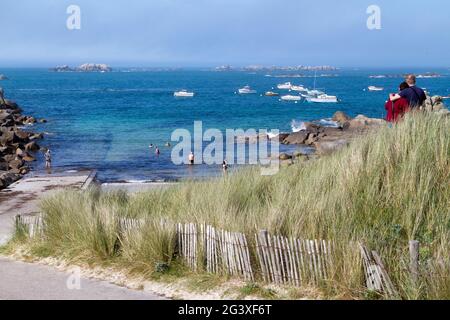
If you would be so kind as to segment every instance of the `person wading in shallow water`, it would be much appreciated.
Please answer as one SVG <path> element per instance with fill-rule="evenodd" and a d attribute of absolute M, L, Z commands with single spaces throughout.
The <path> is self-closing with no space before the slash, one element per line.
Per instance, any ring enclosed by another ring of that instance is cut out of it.
<path fill-rule="evenodd" d="M 224 174 L 226 174 L 229 166 L 227 160 L 223 160 L 222 166 Z"/>
<path fill-rule="evenodd" d="M 3 88 L 0 87 L 0 105 L 5 105 L 6 103 L 5 99 L 4 98 L 4 92 Z"/>
<path fill-rule="evenodd" d="M 155 153 L 158 157 L 160 154 L 160 149 L 156 146 L 155 151 Z"/>
<path fill-rule="evenodd" d="M 189 163 L 190 165 L 194 165 L 195 159 L 193 152 L 190 152 L 189 156 L 188 157 Z"/>
<path fill-rule="evenodd" d="M 46 169 L 50 170 L 51 168 L 51 166 L 52 158 L 50 149 L 47 149 L 46 153 L 44 155 L 45 161 L 45 165 Z"/>

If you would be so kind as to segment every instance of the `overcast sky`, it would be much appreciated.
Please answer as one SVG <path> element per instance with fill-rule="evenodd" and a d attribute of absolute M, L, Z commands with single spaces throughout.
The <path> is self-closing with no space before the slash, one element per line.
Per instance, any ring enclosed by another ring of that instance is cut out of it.
<path fill-rule="evenodd" d="M 241 65 L 253 64 L 280 65 L 327 65 L 360 67 L 369 66 L 441 66 L 450 67 L 450 2 L 442 0 L 429 0 L 425 2 L 401 0 L 346 0 L 342 1 L 326 0 L 93 0 L 0 0 L 0 32 L 2 39 L 0 53 L 0 66 L 51 66 L 59 64 L 77 64 L 85 62 L 102 62 L 117 66 L 212 66 L 224 64 Z M 81 30 L 68 30 L 66 26 L 67 15 L 66 10 L 71 3 L 81 7 Z M 381 8 L 381 30 L 369 30 L 366 23 L 368 16 L 366 9 L 373 3 Z"/>

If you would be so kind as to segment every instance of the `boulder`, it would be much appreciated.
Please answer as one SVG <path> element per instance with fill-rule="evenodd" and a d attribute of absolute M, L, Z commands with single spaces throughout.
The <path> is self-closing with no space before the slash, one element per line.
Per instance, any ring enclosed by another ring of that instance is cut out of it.
<path fill-rule="evenodd" d="M 289 135 L 289 133 L 280 133 L 279 135 L 271 139 L 271 140 L 274 139 L 278 139 L 280 143 L 284 143 L 283 142 Z"/>
<path fill-rule="evenodd" d="M 25 124 L 33 124 L 37 122 L 35 118 L 30 116 L 29 117 L 25 117 L 27 118 L 22 122 Z"/>
<path fill-rule="evenodd" d="M 20 179 L 20 175 L 16 174 L 12 172 L 4 172 L 0 171 L 0 189 L 2 189 L 15 182 Z"/>
<path fill-rule="evenodd" d="M 37 141 L 33 141 L 29 142 L 29 143 L 25 145 L 25 151 L 29 151 L 34 152 L 41 150 L 40 149 L 39 145 L 35 142 Z"/>
<path fill-rule="evenodd" d="M 16 153 L 17 156 L 23 156 L 24 155 L 24 151 L 20 148 L 17 148 L 15 153 Z"/>
<path fill-rule="evenodd" d="M 351 117 L 350 117 L 343 112 L 342 111 L 338 111 L 333 115 L 332 120 L 341 124 L 343 124 L 348 121 L 351 120 Z"/>
<path fill-rule="evenodd" d="M 33 156 L 29 154 L 24 154 L 26 155 L 22 156 L 22 160 L 26 162 L 31 162 L 36 161 L 35 157 L 33 157 Z"/>
<path fill-rule="evenodd" d="M 302 132 L 298 132 L 290 134 L 287 138 L 284 139 L 283 144 L 288 144 L 286 145 L 293 144 L 304 144 L 309 135 L 310 134 L 304 131 L 300 131 Z"/>
<path fill-rule="evenodd" d="M 29 138 L 30 141 L 39 140 L 44 138 L 44 135 L 41 133 L 37 134 L 32 134 Z"/>
<path fill-rule="evenodd" d="M 304 144 L 309 145 L 311 145 L 318 140 L 318 134 L 314 133 L 309 133 L 308 137 L 305 141 Z"/>
<path fill-rule="evenodd" d="M 23 161 L 19 159 L 14 159 L 16 160 L 9 161 L 9 163 L 8 164 L 11 169 L 17 169 L 21 168 L 24 164 L 24 162 Z"/>
<path fill-rule="evenodd" d="M 279 158 L 279 159 L 283 161 L 284 160 L 288 160 L 292 159 L 292 156 L 288 154 L 284 153 L 280 153 Z"/>
<path fill-rule="evenodd" d="M 19 141 L 25 141 L 29 140 L 29 138 L 31 134 L 31 133 L 21 130 L 16 130 L 14 133 L 16 137 L 17 137 Z"/>

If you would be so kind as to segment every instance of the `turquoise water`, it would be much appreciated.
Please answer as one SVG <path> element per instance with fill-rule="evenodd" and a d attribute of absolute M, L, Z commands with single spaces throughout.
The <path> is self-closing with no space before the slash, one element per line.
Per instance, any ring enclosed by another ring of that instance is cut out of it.
<path fill-rule="evenodd" d="M 282 78 L 268 77 L 263 73 L 231 72 L 216 72 L 199 70 L 128 72 L 124 69 L 109 73 L 55 73 L 42 69 L 0 69 L 10 80 L 0 82 L 6 93 L 7 97 L 18 102 L 27 114 L 47 119 L 49 123 L 36 125 L 32 130 L 47 132 L 42 144 L 51 148 L 55 167 L 59 170 L 67 170 L 84 168 L 98 169 L 100 179 L 106 181 L 135 180 L 170 180 L 188 177 L 221 174 L 218 166 L 198 166 L 191 168 L 176 166 L 170 161 L 170 149 L 164 147 L 174 129 L 181 128 L 192 130 L 194 121 L 203 120 L 203 128 L 234 129 L 240 128 L 273 129 L 290 132 L 292 120 L 303 121 L 330 118 L 336 110 L 341 110 L 353 116 L 361 113 L 371 117 L 384 117 L 384 105 L 388 92 L 396 90 L 401 78 L 370 79 L 368 75 L 385 74 L 400 74 L 410 71 L 421 73 L 429 71 L 442 73 L 442 78 L 420 79 L 420 85 L 428 89 L 432 94 L 450 95 L 449 70 L 345 70 L 321 73 L 337 73 L 338 77 L 317 77 L 317 88 L 323 89 L 329 94 L 337 95 L 342 101 L 338 104 L 318 104 L 280 102 L 277 97 L 265 97 L 259 95 L 286 81 L 313 87 L 314 77 L 304 78 Z M 195 91 L 197 95 L 192 99 L 175 99 L 172 92 L 183 88 Z M 257 95 L 240 96 L 235 94 L 237 89 L 247 84 L 258 91 Z M 387 89 L 383 92 L 372 92 L 362 91 L 370 85 L 382 86 Z M 160 146 L 162 153 L 158 158 L 148 147 L 150 143 Z M 34 166 L 37 171 L 42 167 L 42 156 Z"/>

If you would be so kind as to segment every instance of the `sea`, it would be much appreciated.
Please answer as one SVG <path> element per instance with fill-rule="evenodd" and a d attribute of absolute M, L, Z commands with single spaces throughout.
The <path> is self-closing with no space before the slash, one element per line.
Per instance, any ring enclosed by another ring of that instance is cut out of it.
<path fill-rule="evenodd" d="M 173 130 L 181 129 L 193 130 L 194 121 L 202 121 L 203 130 L 218 129 L 224 132 L 228 129 L 277 129 L 281 132 L 293 132 L 305 121 L 321 121 L 325 124 L 333 125 L 330 119 L 337 110 L 343 111 L 352 117 L 359 114 L 381 118 L 385 116 L 384 104 L 390 92 L 396 92 L 404 74 L 412 72 L 417 74 L 438 73 L 440 77 L 420 78 L 417 83 L 433 95 L 450 96 L 450 69 L 344 69 L 314 72 L 300 71 L 235 71 L 219 72 L 208 69 L 153 69 L 115 68 L 113 72 L 101 73 L 53 72 L 48 69 L 16 69 L 0 68 L 0 74 L 5 74 L 9 79 L 0 82 L 7 98 L 16 101 L 22 108 L 24 114 L 46 119 L 46 123 L 38 123 L 26 129 L 46 134 L 40 145 L 51 148 L 53 156 L 53 171 L 70 172 L 83 169 L 95 169 L 99 180 L 105 182 L 130 182 L 173 181 L 222 175 L 221 165 L 199 165 L 195 166 L 177 165 L 171 161 L 171 148 L 178 143 L 170 140 Z M 339 98 L 339 103 L 321 104 L 285 102 L 276 97 L 265 97 L 264 92 L 272 90 L 286 95 L 290 92 L 276 89 L 276 85 L 287 81 L 310 88 L 315 87 Z M 182 89 L 196 92 L 194 98 L 174 98 L 173 92 Z M 32 164 L 35 173 L 43 170 L 43 155 L 38 153 L 38 161 Z M 250 95 L 238 95 L 236 91 L 246 85 L 258 92 Z M 384 86 L 385 91 L 371 92 L 367 90 L 368 86 Z M 290 152 L 299 146 L 281 146 L 282 150 Z M 157 156 L 149 144 L 159 147 L 161 154 Z"/>

